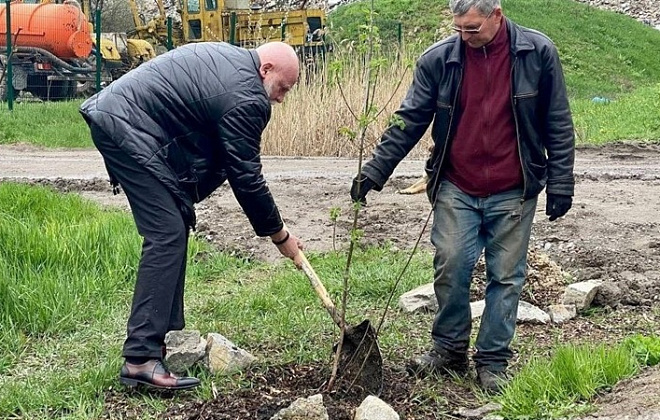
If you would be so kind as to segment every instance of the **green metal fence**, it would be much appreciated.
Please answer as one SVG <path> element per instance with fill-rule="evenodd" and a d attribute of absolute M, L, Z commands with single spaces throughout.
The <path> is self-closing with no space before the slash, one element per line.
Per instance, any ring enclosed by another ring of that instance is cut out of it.
<path fill-rule="evenodd" d="M 90 96 L 135 67 L 155 56 L 157 47 L 150 42 L 129 37 L 126 32 L 103 32 L 101 10 L 97 7 L 103 2 L 86 0 L 22 0 L 18 2 L 10 0 L 0 0 L 0 109 L 13 109 L 15 101 L 58 101 Z M 173 40 L 172 17 L 167 17 L 167 39 L 160 51 L 174 48 Z"/>
<path fill-rule="evenodd" d="M 11 63 L 12 41 L 12 35 L 10 30 L 11 26 L 11 13 L 9 13 L 10 7 L 10 0 L 5 0 L 6 4 L 6 29 L 7 27 L 6 36 L 6 51 L 4 57 L 5 57 L 4 61 L 0 56 L 0 62 L 2 65 L 2 71 L 0 75 L 0 100 L 4 100 L 6 96 L 9 111 L 13 109 L 13 88 L 11 83 L 7 83 L 7 80 L 13 80 L 13 68 Z"/>
<path fill-rule="evenodd" d="M 73 99 L 83 92 L 98 91 L 104 78 L 101 72 L 101 67 L 95 65 L 102 62 L 96 46 L 100 44 L 100 25 L 91 25 L 77 0 L 65 0 L 61 3 L 41 2 L 44 0 L 25 0 L 13 3 L 9 0 L 5 0 L 0 6 L 0 34 L 0 102 L 7 102 L 7 109 L 12 110 L 16 101 L 55 101 Z M 92 26 L 96 26 L 96 43 L 92 37 Z M 95 21 L 100 22 L 100 11 L 96 12 Z"/>

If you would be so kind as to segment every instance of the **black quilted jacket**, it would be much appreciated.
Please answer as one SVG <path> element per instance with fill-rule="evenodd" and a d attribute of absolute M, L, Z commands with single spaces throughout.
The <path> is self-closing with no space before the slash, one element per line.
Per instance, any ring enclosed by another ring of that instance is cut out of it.
<path fill-rule="evenodd" d="M 80 110 L 86 120 L 100 127 L 126 152 L 142 165 L 164 184 L 190 213 L 194 215 L 193 203 L 201 201 L 227 180 L 258 236 L 266 236 L 279 231 L 283 225 L 280 215 L 262 174 L 260 155 L 261 134 L 270 119 L 271 106 L 258 72 L 260 61 L 255 51 L 238 48 L 225 43 L 208 42 L 184 45 L 158 57 L 131 71 L 83 103 Z"/>

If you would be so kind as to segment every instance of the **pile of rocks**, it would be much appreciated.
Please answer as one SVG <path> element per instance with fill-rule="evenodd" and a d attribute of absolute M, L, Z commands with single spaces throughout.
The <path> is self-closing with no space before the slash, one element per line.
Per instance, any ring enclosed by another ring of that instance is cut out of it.
<path fill-rule="evenodd" d="M 660 24 L 660 0 L 575 0 L 594 7 L 607 10 L 614 11 L 630 16 L 644 23 L 652 25 Z M 359 0 L 310 0 L 306 1 L 302 0 L 257 0 L 253 2 L 267 9 L 278 8 L 286 8 L 295 9 L 303 5 L 306 7 L 316 7 L 331 10 L 341 5 L 352 3 Z"/>
<path fill-rule="evenodd" d="M 653 26 L 657 29 L 660 29 L 660 0 L 575 0 L 600 9 L 615 11 L 627 15 L 636 19 L 643 23 Z M 253 3 L 256 3 L 267 9 L 285 8 L 290 9 L 295 9 L 303 6 L 321 8 L 330 11 L 341 5 L 352 3 L 358 0 L 257 0 Z"/>
<path fill-rule="evenodd" d="M 590 280 L 571 284 L 565 288 L 561 301 L 556 304 L 551 304 L 544 310 L 524 301 L 520 300 L 517 315 L 517 322 L 522 323 L 546 324 L 551 322 L 555 324 L 561 324 L 577 316 L 577 314 L 590 308 L 602 288 L 603 282 L 599 280 Z M 399 306 L 405 313 L 435 313 L 439 307 L 434 290 L 433 283 L 429 283 L 402 294 L 399 300 Z M 485 308 L 485 299 L 469 303 L 473 320 L 481 317 Z M 613 299 L 608 298 L 607 302 L 608 306 Z"/>
<path fill-rule="evenodd" d="M 607 10 L 618 12 L 634 18 L 645 24 L 653 26 L 657 29 L 660 29 L 660 0 L 575 0 L 597 8 Z"/>

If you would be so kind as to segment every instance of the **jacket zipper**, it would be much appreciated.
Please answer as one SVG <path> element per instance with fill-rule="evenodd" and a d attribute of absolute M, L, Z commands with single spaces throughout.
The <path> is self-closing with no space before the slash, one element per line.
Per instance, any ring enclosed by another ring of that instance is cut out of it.
<path fill-rule="evenodd" d="M 511 90 L 510 94 L 512 106 L 512 110 L 514 118 L 514 122 L 516 131 L 516 137 L 518 148 L 518 152 L 519 160 L 521 165 L 521 169 L 523 177 L 523 196 L 520 203 L 524 202 L 527 189 L 527 178 L 525 172 L 522 156 L 520 136 L 516 105 L 517 105 L 517 101 L 514 96 L 514 90 L 515 86 L 514 79 L 514 69 L 517 62 L 518 57 L 514 55 L 514 61 L 511 67 L 510 80 L 511 86 Z"/>
<path fill-rule="evenodd" d="M 529 98 L 533 97 L 538 96 L 538 91 L 535 91 L 535 92 L 524 94 L 516 95 L 513 97 L 517 100 L 516 101 L 519 99 Z"/>
<path fill-rule="evenodd" d="M 461 72 L 458 86 L 457 87 L 453 102 L 448 125 L 448 129 L 446 134 L 445 143 L 439 160 L 437 169 L 438 175 L 436 178 L 435 184 L 433 187 L 433 205 L 434 207 L 437 196 L 439 184 L 440 176 L 440 172 L 446 153 L 448 146 L 451 130 L 459 94 L 462 84 L 463 68 L 461 65 Z"/>
<path fill-rule="evenodd" d="M 488 59 L 487 49 L 485 45 L 482 47 L 484 56 L 484 66 L 486 70 L 486 74 L 485 79 L 486 89 L 489 93 L 487 93 L 482 104 L 483 113 L 480 118 L 484 118 L 483 123 L 486 129 L 486 133 L 490 132 L 491 128 L 489 124 L 491 120 L 490 115 L 485 115 L 489 112 L 490 106 L 483 106 L 490 99 L 490 90 L 492 82 L 490 62 Z M 484 157 L 487 161 L 483 169 L 485 173 L 485 187 L 488 189 L 490 185 L 491 165 L 491 154 L 489 149 L 489 145 L 484 135 L 482 136 L 483 150 L 486 152 Z"/>
<path fill-rule="evenodd" d="M 197 181 L 195 182 L 194 183 L 194 191 L 195 195 L 194 200 L 195 202 L 199 202 L 200 195 L 199 192 L 199 179 L 194 169 L 192 168 L 191 167 L 191 171 L 193 178 Z"/>

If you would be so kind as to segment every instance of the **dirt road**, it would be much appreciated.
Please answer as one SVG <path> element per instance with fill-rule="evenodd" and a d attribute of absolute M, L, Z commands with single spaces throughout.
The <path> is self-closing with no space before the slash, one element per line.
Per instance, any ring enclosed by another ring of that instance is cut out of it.
<path fill-rule="evenodd" d="M 578 149 L 575 170 L 577 181 L 573 207 L 564 219 L 549 223 L 544 214 L 545 202 L 541 196 L 533 229 L 532 247 L 544 252 L 579 280 L 598 279 L 616 285 L 621 292 L 609 304 L 645 316 L 660 305 L 660 147 L 652 145 L 620 144 L 599 148 Z M 264 173 L 288 227 L 303 239 L 308 251 L 332 250 L 334 230 L 338 248 L 346 242 L 351 221 L 351 208 L 348 191 L 357 167 L 356 160 L 317 158 L 264 158 Z M 113 196 L 107 183 L 103 163 L 96 151 L 42 150 L 27 146 L 0 146 L 0 181 L 12 180 L 51 185 L 62 191 L 75 191 L 104 204 L 126 206 L 124 195 Z M 392 242 L 401 249 L 411 248 L 419 235 L 430 208 L 424 194 L 406 196 L 395 193 L 421 176 L 422 160 L 404 160 L 382 192 L 372 192 L 360 222 L 368 243 Z M 280 257 L 269 240 L 256 237 L 228 187 L 224 186 L 197 207 L 199 233 L 222 249 L 269 260 Z M 660 405 L 648 406 L 648 398 L 635 400 L 639 392 L 628 392 L 622 386 L 621 397 L 603 403 L 603 414 L 620 413 L 634 414 L 639 406 L 641 415 Z M 335 229 L 330 218 L 331 208 L 340 208 L 342 212 Z M 660 391 L 660 381 L 646 378 L 645 387 L 653 386 Z M 424 234 L 421 246 L 430 250 L 428 234 Z M 636 385 L 633 381 L 628 388 L 633 391 Z M 660 331 L 655 323 L 651 330 Z M 646 375 L 658 375 L 652 371 Z"/>
<path fill-rule="evenodd" d="M 573 207 L 563 219 L 550 224 L 544 214 L 544 193 L 540 198 L 533 230 L 532 247 L 544 251 L 579 279 L 599 279 L 607 281 L 631 280 L 636 273 L 660 283 L 660 155 L 660 146 L 628 144 L 620 144 L 603 148 L 582 148 L 577 151 L 575 170 L 577 181 Z M 333 248 L 333 231 L 337 248 L 345 244 L 353 217 L 348 191 L 357 167 L 356 161 L 349 159 L 264 157 L 263 162 L 265 176 L 289 228 L 304 240 L 307 249 L 311 251 L 326 251 Z M 20 145 L 16 146 L 0 146 L 0 180 L 12 180 L 50 185 L 62 191 L 74 191 L 104 204 L 128 207 L 124 194 L 113 196 L 108 184 L 102 159 L 96 150 L 42 150 Z M 389 241 L 402 249 L 411 248 L 419 236 L 430 207 L 424 194 L 400 195 L 395 192 L 411 183 L 421 175 L 422 161 L 405 159 L 399 166 L 383 191 L 370 193 L 368 204 L 361 215 L 360 226 L 365 232 L 365 241 L 376 244 Z M 268 239 L 256 237 L 228 186 L 224 185 L 206 200 L 197 205 L 198 233 L 222 249 L 236 251 L 255 258 L 274 260 L 280 256 Z M 641 290 L 630 299 L 636 304 L 655 302 L 656 296 Z M 330 214 L 332 208 L 342 209 L 335 229 Z M 426 232 L 421 241 L 422 248 L 431 249 Z"/>
<path fill-rule="evenodd" d="M 534 230 L 534 245 L 545 249 L 567 269 L 576 271 L 585 268 L 601 270 L 605 280 L 612 276 L 611 265 L 624 266 L 634 271 L 655 269 L 650 261 L 657 261 L 660 255 L 660 195 L 660 146 L 617 145 L 604 148 L 584 148 L 578 150 L 575 169 L 577 184 L 573 207 L 566 217 L 555 223 L 549 223 L 544 215 L 543 193 L 539 202 Z M 338 206 L 343 212 L 336 225 L 337 244 L 345 240 L 351 218 L 351 210 L 348 191 L 357 167 L 356 160 L 317 158 L 279 158 L 265 157 L 264 173 L 288 226 L 305 241 L 309 251 L 324 251 L 332 248 L 333 225 L 330 219 L 330 210 Z M 18 180 L 52 185 L 61 190 L 79 192 L 102 203 L 126 206 L 125 195 L 113 196 L 106 181 L 107 176 L 99 153 L 93 150 L 42 150 L 27 146 L 1 146 L 0 151 L 0 180 Z M 413 244 L 420 232 L 430 207 L 424 194 L 409 196 L 397 194 L 397 190 L 406 186 L 420 175 L 423 162 L 419 160 L 403 160 L 382 192 L 372 192 L 361 219 L 367 241 L 378 242 L 389 240 L 405 249 Z M 268 240 L 256 237 L 226 184 L 197 207 L 199 232 L 221 247 L 240 250 L 259 258 L 271 259 L 278 258 L 277 252 Z M 578 261 L 594 251 L 600 256 L 588 257 L 595 261 Z M 422 245 L 429 247 L 428 239 L 422 239 Z M 561 252 L 569 247 L 572 252 Z"/>

